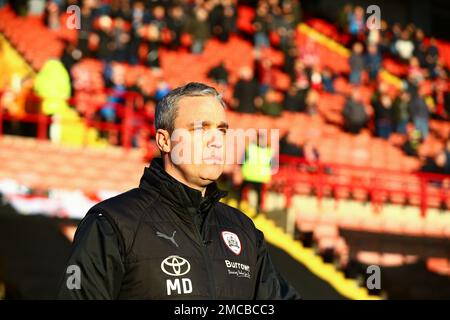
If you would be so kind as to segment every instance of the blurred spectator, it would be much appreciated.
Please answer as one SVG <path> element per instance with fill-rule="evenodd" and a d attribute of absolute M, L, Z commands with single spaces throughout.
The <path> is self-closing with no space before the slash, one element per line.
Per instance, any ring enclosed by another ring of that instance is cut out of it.
<path fill-rule="evenodd" d="M 422 141 L 422 137 L 420 131 L 417 130 L 414 126 L 415 125 L 407 125 L 406 130 L 407 128 L 407 139 L 403 145 L 402 148 L 406 155 L 411 156 L 417 157 L 418 153 L 419 147 Z"/>
<path fill-rule="evenodd" d="M 369 44 L 367 48 L 367 52 L 365 56 L 365 63 L 366 69 L 368 73 L 370 81 L 374 81 L 377 80 L 378 74 L 382 64 L 382 57 L 380 53 L 378 52 L 378 48 L 376 44 Z"/>
<path fill-rule="evenodd" d="M 255 19 L 254 20 L 253 25 L 255 29 L 254 38 L 254 44 L 257 49 L 267 47 L 270 45 L 269 38 L 269 29 L 270 25 L 269 10 L 268 5 L 265 1 L 260 1 L 257 6 Z"/>
<path fill-rule="evenodd" d="M 99 114 L 101 121 L 113 123 L 118 123 L 118 119 L 119 115 L 118 112 L 119 106 L 124 104 L 126 91 L 125 82 L 125 74 L 126 70 L 123 65 L 113 65 L 112 68 L 112 74 L 111 81 L 112 85 L 108 93 L 107 101 L 105 105 L 100 108 Z M 106 132 L 103 132 L 103 137 L 105 137 Z"/>
<path fill-rule="evenodd" d="M 210 30 L 212 30 L 212 34 L 218 38 L 222 42 L 228 41 L 230 33 L 235 30 L 236 14 L 236 10 L 231 0 L 223 0 L 217 3 L 212 2 L 213 7 L 210 11 L 209 21 L 210 23 Z"/>
<path fill-rule="evenodd" d="M 443 166 L 445 159 L 444 154 L 441 153 L 436 156 L 418 156 L 421 161 L 421 166 L 420 171 L 422 172 L 438 174 L 442 173 L 441 171 L 441 167 Z"/>
<path fill-rule="evenodd" d="M 407 134 L 406 128 L 410 118 L 410 113 L 409 115 L 411 96 L 406 90 L 402 90 L 395 100 L 393 106 L 393 117 L 395 124 L 396 128 L 396 132 L 403 134 Z"/>
<path fill-rule="evenodd" d="M 160 68 L 160 57 L 159 50 L 161 46 L 162 40 L 162 35 L 163 31 L 166 26 L 165 14 L 165 10 L 162 5 L 158 5 L 153 7 L 151 20 L 150 24 L 146 27 L 146 37 L 145 39 L 148 47 L 148 51 L 146 61 L 148 66 L 152 68 Z"/>
<path fill-rule="evenodd" d="M 289 75 L 291 82 L 294 82 L 296 77 L 295 64 L 298 58 L 298 50 L 295 42 L 293 42 L 286 52 L 285 51 L 284 58 L 283 71 Z"/>
<path fill-rule="evenodd" d="M 291 85 L 289 89 L 285 93 L 283 104 L 284 108 L 284 110 L 288 111 L 301 112 L 306 112 L 305 97 L 304 92 L 300 91 L 295 85 Z"/>
<path fill-rule="evenodd" d="M 278 101 L 277 102 L 276 91 L 272 89 L 268 89 L 264 95 L 263 100 L 261 107 L 261 110 L 263 114 L 268 115 L 274 117 L 280 116 L 282 111 L 282 107 L 280 103 Z"/>
<path fill-rule="evenodd" d="M 352 95 L 348 98 L 344 106 L 343 112 L 344 124 L 344 129 L 349 132 L 354 134 L 358 134 L 362 128 L 366 126 L 368 119 L 368 115 L 363 104 L 362 103 L 360 93 L 358 89 L 352 91 Z"/>
<path fill-rule="evenodd" d="M 306 95 L 306 92 L 310 86 L 309 78 L 302 60 L 298 59 L 295 65 L 295 84 L 300 91 L 304 91 Z"/>
<path fill-rule="evenodd" d="M 426 68 L 427 66 L 426 56 L 427 54 L 427 48 L 425 44 L 424 39 L 425 35 L 421 29 L 417 29 L 415 32 L 414 37 L 414 47 L 413 56 L 417 57 L 419 61 L 419 63 L 422 68 Z"/>
<path fill-rule="evenodd" d="M 323 87 L 322 78 L 322 74 L 320 70 L 319 66 L 315 65 L 311 70 L 310 75 L 310 81 L 311 87 L 314 91 L 315 90 L 321 91 Z"/>
<path fill-rule="evenodd" d="M 431 38 L 428 47 L 425 43 L 425 34 L 421 29 L 417 29 L 415 33 L 414 42 L 414 53 L 413 51 L 414 56 L 418 58 L 420 67 L 426 69 L 429 74 L 432 78 L 436 76 L 436 74 L 434 70 L 437 64 L 438 60 L 438 51 L 435 40 L 434 38 Z"/>
<path fill-rule="evenodd" d="M 298 0 L 284 0 L 286 1 L 281 1 L 283 17 L 287 24 L 289 29 L 294 29 L 300 22 L 302 18 L 302 14 L 300 4 Z"/>
<path fill-rule="evenodd" d="M 340 29 L 341 32 L 348 32 L 349 30 L 349 21 L 350 21 L 353 10 L 353 8 L 352 4 L 348 3 L 346 3 L 339 12 L 338 15 L 338 25 Z"/>
<path fill-rule="evenodd" d="M 171 49 L 176 50 L 181 46 L 181 40 L 182 34 L 186 27 L 186 18 L 184 14 L 183 9 L 180 5 L 176 5 L 169 10 L 169 15 L 167 25 L 171 33 L 171 41 L 169 46 Z"/>
<path fill-rule="evenodd" d="M 363 32 L 365 28 L 365 14 L 364 9 L 360 6 L 356 6 L 353 11 L 349 16 L 348 27 L 349 25 L 349 33 L 354 37 L 356 37 L 363 33 Z"/>
<path fill-rule="evenodd" d="M 395 50 L 399 57 L 405 61 L 408 61 L 412 56 L 414 48 L 414 44 L 410 38 L 410 34 L 407 30 L 403 30 L 399 39 L 395 41 L 394 46 L 395 46 Z"/>
<path fill-rule="evenodd" d="M 192 45 L 191 50 L 193 54 L 201 54 L 203 51 L 205 43 L 210 37 L 210 32 L 207 19 L 208 19 L 208 11 L 201 7 L 195 7 L 194 10 L 194 16 L 189 22 L 188 26 L 188 30 L 192 37 Z"/>
<path fill-rule="evenodd" d="M 222 61 L 216 66 L 211 68 L 208 72 L 208 78 L 212 79 L 213 80 L 218 84 L 227 85 L 228 83 L 229 72 L 228 71 L 225 67 L 225 63 L 226 62 Z"/>
<path fill-rule="evenodd" d="M 74 65 L 81 60 L 82 56 L 82 52 L 76 47 L 74 43 L 67 41 L 65 43 L 64 50 L 63 54 L 60 59 L 66 69 L 68 73 L 71 78 L 71 82 L 72 84 L 71 70 Z"/>
<path fill-rule="evenodd" d="M 262 201 L 262 185 L 270 182 L 272 173 L 272 162 L 273 152 L 268 142 L 268 137 L 260 133 L 256 142 L 251 142 L 246 149 L 245 154 L 245 158 L 241 169 L 243 181 L 240 187 L 240 193 L 239 203 L 241 203 L 244 189 L 247 187 L 251 187 L 257 192 L 257 201 L 256 214 L 260 213 Z"/>
<path fill-rule="evenodd" d="M 48 1 L 45 10 L 44 20 L 48 28 L 52 30 L 56 30 L 60 29 L 60 9 L 56 3 L 52 1 Z"/>
<path fill-rule="evenodd" d="M 99 18 L 98 23 L 98 29 L 95 35 L 95 38 L 98 43 L 97 56 L 100 60 L 109 61 L 112 59 L 112 51 L 114 47 L 114 40 L 112 32 L 113 32 L 113 22 L 110 16 L 104 15 Z"/>
<path fill-rule="evenodd" d="M 382 93 L 379 98 L 374 101 L 373 105 L 376 131 L 376 135 L 381 138 L 388 139 L 393 130 L 393 114 L 392 101 L 390 97 L 386 93 Z"/>
<path fill-rule="evenodd" d="M 349 64 L 351 72 L 350 73 L 350 83 L 353 84 L 359 85 L 361 82 L 361 78 L 362 70 L 363 72 L 365 66 L 364 62 L 364 58 L 362 54 L 363 50 L 363 46 L 361 43 L 357 42 L 353 45 L 353 50 L 351 55 L 349 58 Z"/>
<path fill-rule="evenodd" d="M 132 8 L 131 15 L 131 27 L 130 38 L 128 46 L 128 62 L 133 65 L 137 64 L 139 61 L 139 49 L 142 39 L 142 35 L 140 31 L 145 24 L 149 22 L 150 18 L 148 14 L 145 9 L 144 1 L 135 1 Z"/>
<path fill-rule="evenodd" d="M 42 110 L 44 114 L 51 115 L 64 112 L 69 106 L 67 102 L 71 95 L 71 87 L 69 74 L 62 63 L 58 60 L 51 59 L 46 62 L 35 78 L 34 85 L 35 92 L 42 100 Z"/>
<path fill-rule="evenodd" d="M 367 40 L 367 44 L 368 46 L 373 45 L 375 45 L 378 50 L 378 45 L 380 44 L 382 35 L 381 34 L 381 30 L 379 29 L 373 28 L 368 31 Z"/>
<path fill-rule="evenodd" d="M 334 93 L 335 93 L 334 84 L 333 85 L 334 77 L 333 73 L 329 67 L 325 67 L 322 73 L 322 78 L 323 88 L 325 92 Z"/>
<path fill-rule="evenodd" d="M 312 89 L 310 90 L 309 90 L 306 96 L 305 102 L 306 104 L 306 112 L 311 116 L 315 116 L 318 112 L 319 93 L 316 90 Z"/>
<path fill-rule="evenodd" d="M 26 16 L 28 13 L 28 8 L 27 3 L 28 5 L 28 0 L 17 0 L 13 1 L 9 1 L 12 9 L 18 16 Z"/>
<path fill-rule="evenodd" d="M 222 1 L 218 0 L 213 2 L 207 2 L 207 9 L 209 12 L 209 27 L 211 31 L 211 36 L 219 38 L 219 36 L 222 30 L 222 26 L 224 15 L 224 7 L 221 2 Z"/>
<path fill-rule="evenodd" d="M 125 20 L 129 20 L 131 15 L 131 10 L 130 5 L 131 1 L 125 0 L 111 0 L 110 3 L 110 14 L 112 18 L 121 18 Z"/>
<path fill-rule="evenodd" d="M 387 94 L 388 92 L 389 87 L 387 83 L 383 81 L 378 82 L 378 85 L 371 98 L 371 103 L 372 105 L 378 101 L 383 94 Z"/>
<path fill-rule="evenodd" d="M 161 41 L 161 34 L 159 29 L 156 24 L 151 23 L 145 27 L 144 32 L 144 41 L 147 45 L 148 52 L 146 58 L 146 65 L 149 67 L 159 69 L 160 67 L 160 57 L 159 52 Z"/>
<path fill-rule="evenodd" d="M 447 139 L 444 150 L 439 154 L 436 162 L 439 167 L 440 167 L 441 171 L 441 173 L 446 174 L 450 174 L 450 139 Z"/>
<path fill-rule="evenodd" d="M 10 85 L 6 86 L 2 95 L 0 95 L 0 103 L 3 107 L 3 112 L 13 117 L 11 120 L 3 120 L 3 134 L 9 134 L 20 135 L 32 137 L 36 137 L 37 131 L 37 124 L 33 122 L 20 121 L 27 115 L 36 115 L 40 113 L 41 101 L 33 94 L 33 77 L 30 75 L 21 79 L 18 75 L 13 75 Z"/>
<path fill-rule="evenodd" d="M 255 60 L 255 69 L 256 73 L 255 75 L 259 83 L 260 87 L 260 94 L 263 95 L 271 88 L 273 83 L 274 83 L 274 74 L 272 66 L 272 61 L 268 58 L 262 58 L 257 55 L 256 59 Z"/>
<path fill-rule="evenodd" d="M 155 104 L 153 101 L 149 101 L 143 104 L 135 104 L 134 116 L 132 119 L 134 127 L 141 128 L 133 134 L 132 142 L 134 147 L 143 148 L 147 148 L 150 141 L 152 132 L 151 125 L 154 121 L 154 112 Z"/>
<path fill-rule="evenodd" d="M 120 17 L 115 19 L 114 26 L 112 30 L 113 46 L 113 60 L 120 62 L 128 62 L 128 44 L 130 40 L 129 33 L 125 29 L 125 21 Z"/>
<path fill-rule="evenodd" d="M 233 106 L 238 112 L 249 113 L 256 113 L 256 108 L 259 103 L 259 86 L 257 82 L 254 78 L 253 71 L 249 67 L 245 67 L 240 70 L 240 78 L 236 84 L 234 88 L 234 95 Z"/>
<path fill-rule="evenodd" d="M 167 23 L 166 15 L 166 11 L 164 6 L 160 4 L 156 4 L 158 5 L 152 6 L 151 18 L 150 23 L 156 26 L 161 33 L 162 29 L 166 27 Z"/>
<path fill-rule="evenodd" d="M 435 38 L 431 38 L 426 57 L 426 64 L 430 73 L 431 76 L 433 77 L 437 75 L 435 71 L 435 69 L 438 63 L 439 59 L 439 52 Z"/>
<path fill-rule="evenodd" d="M 449 96 L 449 90 L 448 77 L 446 71 L 442 68 L 437 69 L 437 78 L 433 85 L 433 97 L 436 102 L 437 108 L 436 106 L 436 111 L 435 116 L 439 119 L 448 119 L 448 114 L 447 110 L 448 106 L 447 106 L 450 101 L 448 100 Z"/>
<path fill-rule="evenodd" d="M 410 62 L 409 60 L 408 76 L 411 81 L 417 84 L 421 84 L 419 83 L 424 80 L 424 73 L 420 66 L 419 59 L 416 57 L 411 57 Z"/>
<path fill-rule="evenodd" d="M 425 35 L 422 29 L 418 28 L 414 31 L 413 41 L 414 47 L 414 55 L 417 56 L 417 51 L 418 53 L 419 48 L 421 48 L 424 44 Z"/>
<path fill-rule="evenodd" d="M 428 124 L 430 116 L 428 107 L 425 101 L 425 93 L 423 88 L 420 88 L 417 94 L 413 95 L 410 105 L 410 112 L 415 128 L 420 131 L 423 138 L 427 138 L 429 129 L 429 124 Z"/>
<path fill-rule="evenodd" d="M 158 102 L 166 95 L 170 92 L 171 88 L 169 84 L 165 81 L 163 79 L 159 79 L 157 83 L 157 85 L 155 93 L 155 101 Z"/>
<path fill-rule="evenodd" d="M 381 20 L 381 24 L 379 32 L 380 38 L 378 43 L 378 47 L 380 52 L 382 55 L 391 53 L 391 46 L 392 48 L 390 35 L 391 34 L 391 30 L 389 29 L 389 25 L 385 20 Z"/>
<path fill-rule="evenodd" d="M 320 155 L 318 150 L 310 140 L 306 140 L 302 146 L 298 144 L 293 137 L 294 136 L 287 131 L 281 138 L 279 142 L 280 154 L 285 155 L 296 157 L 304 158 L 304 160 L 309 164 L 320 161 Z M 311 167 L 307 167 L 308 170 L 314 169 L 316 168 Z"/>
<path fill-rule="evenodd" d="M 320 156 L 319 152 L 312 142 L 308 140 L 303 144 L 303 146 L 301 150 L 301 155 L 308 163 L 312 163 L 317 162 L 320 160 Z"/>
<path fill-rule="evenodd" d="M 300 58 L 306 68 L 311 68 L 315 66 L 319 63 L 319 58 L 317 46 L 315 41 L 314 41 L 310 39 L 306 42 L 306 44 L 302 49 L 300 53 Z"/>
<path fill-rule="evenodd" d="M 78 32 L 78 48 L 81 50 L 83 57 L 87 57 L 89 53 L 89 40 L 91 36 L 93 29 L 93 23 L 96 18 L 97 14 L 96 5 L 96 0 L 87 0 L 82 3 L 80 18 L 80 29 Z"/>
<path fill-rule="evenodd" d="M 292 136 L 288 130 L 281 138 L 279 142 L 279 147 L 280 153 L 281 155 L 285 155 L 299 157 L 303 157 L 303 152 L 301 148 L 293 141 Z"/>
<path fill-rule="evenodd" d="M 393 56 L 397 56 L 398 55 L 396 47 L 396 41 L 400 39 L 402 31 L 402 29 L 399 23 L 394 23 L 392 26 L 391 30 L 390 45 L 389 43 L 390 52 Z M 388 39 L 388 37 L 385 38 Z"/>
<path fill-rule="evenodd" d="M 277 21 L 275 32 L 275 33 L 278 38 L 277 44 L 280 49 L 283 53 L 287 51 L 290 44 L 290 42 L 294 35 L 294 29 L 290 24 L 285 18 L 285 15 L 281 14 L 276 21 Z"/>
<path fill-rule="evenodd" d="M 418 91 L 418 83 L 416 83 L 414 77 L 413 79 L 412 74 L 408 74 L 407 79 L 403 81 L 403 85 L 410 94 L 412 97 L 416 95 Z"/>
<path fill-rule="evenodd" d="M 128 88 L 129 91 L 140 94 L 142 96 L 144 104 L 150 103 L 154 103 L 154 95 L 153 97 L 154 92 L 152 92 L 150 86 L 146 83 L 146 79 L 143 77 L 139 77 L 134 84 L 129 87 Z"/>

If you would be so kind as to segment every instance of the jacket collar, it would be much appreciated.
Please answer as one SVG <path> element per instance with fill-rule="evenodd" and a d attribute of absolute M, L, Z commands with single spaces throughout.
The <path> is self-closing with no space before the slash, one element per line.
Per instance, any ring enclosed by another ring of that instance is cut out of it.
<path fill-rule="evenodd" d="M 144 173 L 140 181 L 139 187 L 146 190 L 159 192 L 163 201 L 169 205 L 175 207 L 187 209 L 188 212 L 193 213 L 198 212 L 203 213 L 207 213 L 211 207 L 223 197 L 227 195 L 227 192 L 220 190 L 214 182 L 208 185 L 205 193 L 205 197 L 203 197 L 200 191 L 192 188 L 180 182 L 166 172 L 163 167 L 163 163 L 161 158 L 154 158 L 152 161 L 150 166 L 144 169 Z"/>

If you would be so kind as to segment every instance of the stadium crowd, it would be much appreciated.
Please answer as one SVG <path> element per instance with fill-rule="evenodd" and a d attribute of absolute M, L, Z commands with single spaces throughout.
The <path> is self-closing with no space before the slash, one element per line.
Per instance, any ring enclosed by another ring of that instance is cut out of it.
<path fill-rule="evenodd" d="M 242 68 L 237 82 L 230 83 L 228 65 L 224 62 L 208 70 L 208 77 L 232 92 L 228 105 L 239 113 L 260 113 L 274 117 L 280 116 L 283 111 L 302 112 L 314 117 L 321 117 L 318 105 L 321 93 L 337 94 L 334 81 L 343 75 L 353 89 L 346 99 L 342 112 L 342 129 L 352 134 L 358 134 L 363 130 L 369 130 L 376 136 L 387 140 L 394 132 L 406 137 L 402 148 L 407 155 L 419 156 L 419 148 L 430 134 L 429 119 L 448 120 L 450 115 L 450 97 L 448 87 L 448 69 L 442 61 L 434 38 L 428 38 L 421 29 L 411 24 L 405 26 L 395 23 L 390 25 L 382 19 L 379 28 L 368 28 L 364 8 L 348 4 L 343 7 L 336 22 L 339 32 L 339 42 L 352 50 L 348 60 L 350 70 L 349 74 L 340 74 L 330 68 L 320 66 L 317 44 L 312 42 L 300 47 L 296 41 L 296 25 L 305 21 L 300 0 L 261 0 L 256 3 L 251 35 L 237 28 L 239 2 L 235 0 L 157 1 L 99 0 L 3 1 L 0 6 L 10 4 L 18 15 L 41 14 L 49 29 L 63 28 L 60 17 L 70 5 L 80 6 L 81 19 L 76 41 L 66 41 L 64 51 L 60 59 L 70 76 L 72 95 L 76 92 L 77 64 L 88 58 L 102 61 L 104 82 L 107 90 L 106 102 L 92 115 L 95 119 L 116 124 L 121 124 L 123 113 L 117 106 L 123 103 L 126 92 L 133 91 L 142 96 L 145 103 L 141 110 L 136 110 L 136 122 L 151 123 L 155 104 L 171 89 L 160 63 L 160 50 L 186 51 L 196 55 L 201 55 L 208 40 L 215 38 L 226 43 L 232 34 L 237 34 L 251 42 L 254 49 L 254 65 Z M 124 79 L 124 68 L 116 67 L 116 63 L 147 66 L 158 78 L 155 90 L 149 90 L 142 78 L 130 86 Z M 380 73 L 387 58 L 404 67 L 405 72 L 400 74 L 401 86 L 392 92 L 386 82 L 380 80 Z M 446 147 L 435 158 L 425 159 L 423 170 L 450 173 L 450 147 Z M 281 52 L 284 63 L 279 67 L 260 53 L 270 47 Z M 274 86 L 275 70 L 289 75 L 290 85 L 282 92 Z M 150 136 L 151 129 L 134 136 L 133 145 L 138 146 Z M 104 130 L 103 135 L 114 144 L 118 144 L 120 136 Z M 361 91 L 366 87 L 371 92 L 370 105 L 365 104 Z M 87 117 L 90 111 L 79 109 L 79 113 Z M 30 85 L 23 85 L 26 90 L 30 91 Z M 5 131 L 13 129 L 5 125 Z"/>

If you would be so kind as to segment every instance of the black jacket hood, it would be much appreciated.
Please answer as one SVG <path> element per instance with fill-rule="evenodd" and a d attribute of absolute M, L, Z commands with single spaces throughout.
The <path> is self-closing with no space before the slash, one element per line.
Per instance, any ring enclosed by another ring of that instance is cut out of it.
<path fill-rule="evenodd" d="M 205 216 L 214 204 L 227 195 L 226 191 L 220 190 L 215 182 L 213 182 L 207 186 L 204 198 L 200 191 L 192 188 L 180 182 L 170 175 L 164 170 L 162 158 L 154 158 L 149 167 L 144 168 L 144 173 L 140 181 L 139 187 L 145 190 L 152 191 L 158 191 L 162 201 L 169 205 L 183 210 L 177 210 L 177 212 L 189 214 L 200 213 Z"/>

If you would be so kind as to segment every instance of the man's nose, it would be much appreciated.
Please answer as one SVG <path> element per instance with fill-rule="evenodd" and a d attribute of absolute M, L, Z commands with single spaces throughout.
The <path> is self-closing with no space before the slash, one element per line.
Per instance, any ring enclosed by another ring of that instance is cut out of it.
<path fill-rule="evenodd" d="M 222 148 L 224 144 L 224 139 L 225 135 L 218 129 L 210 129 L 206 134 L 206 144 L 208 147 L 217 148 Z"/>

